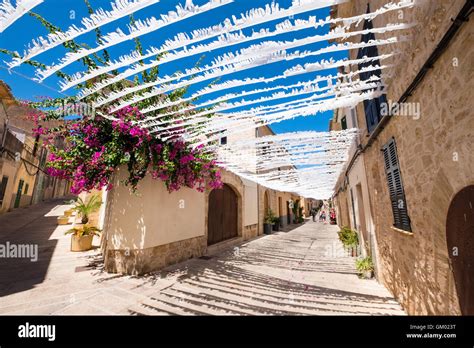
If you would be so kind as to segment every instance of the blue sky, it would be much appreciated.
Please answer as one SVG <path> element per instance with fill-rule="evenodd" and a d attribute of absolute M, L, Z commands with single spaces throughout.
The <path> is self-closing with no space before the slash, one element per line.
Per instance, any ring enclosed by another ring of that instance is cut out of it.
<path fill-rule="evenodd" d="M 261 7 L 272 1 L 266 0 L 234 0 L 236 2 L 174 24 L 141 37 L 142 44 L 144 49 L 150 46 L 158 47 L 179 32 L 189 32 L 195 29 L 208 27 L 222 22 L 225 18 L 242 13 L 256 7 Z M 11 74 L 6 71 L 4 61 L 10 61 L 9 56 L 0 54 L 0 79 L 5 81 L 12 89 L 13 93 L 17 98 L 32 99 L 36 96 L 59 96 L 58 79 L 54 76 L 45 80 L 43 84 L 39 84 L 18 75 L 19 74 L 29 77 L 34 77 L 34 68 L 24 65 L 13 69 L 17 74 Z M 47 0 L 33 10 L 64 30 L 73 23 L 80 27 L 80 19 L 87 14 L 86 5 L 80 0 Z M 26 14 L 0 35 L 0 47 L 22 53 L 26 44 L 39 35 L 46 35 L 48 31 L 35 19 Z M 223 82 L 229 79 L 236 79 L 274 76 L 295 65 L 316 62 L 327 58 L 341 59 L 347 56 L 346 51 L 307 58 L 276 63 L 225 76 L 219 81 Z M 328 122 L 332 115 L 331 111 L 308 117 L 301 117 L 270 125 L 276 133 L 304 130 L 327 131 Z M 180 3 L 184 5 L 185 0 L 176 1 L 163 0 L 134 14 L 136 19 L 144 19 L 150 16 L 158 17 L 162 13 L 166 13 Z M 335 70 L 325 70 L 315 73 L 295 76 L 266 85 L 256 84 L 244 89 L 248 90 L 282 84 L 292 84 L 302 81 L 310 81 L 317 75 L 335 74 Z M 193 67 L 200 57 L 196 55 L 160 66 L 160 75 L 171 74 L 175 71 Z M 314 28 L 272 37 L 272 41 L 291 40 L 326 33 L 330 28 L 326 27 Z M 51 64 L 64 55 L 66 51 L 61 45 L 34 58 L 42 63 Z M 217 56 L 227 52 L 233 52 L 261 41 L 253 41 L 247 43 L 209 52 L 203 60 L 203 64 L 210 63 Z M 135 49 L 133 41 L 117 45 L 108 50 L 114 59 Z M 101 27 L 103 35 L 119 27 L 127 33 L 128 17 Z M 305 19 L 312 15 L 321 20 L 329 15 L 329 8 L 304 13 L 293 17 Z M 95 32 L 79 36 L 75 41 L 95 47 Z M 274 25 L 285 20 L 281 19 L 243 30 L 244 35 L 264 27 L 274 30 Z M 94 8 L 110 9 L 109 0 L 89 0 Z M 328 45 L 327 41 L 287 51 L 315 50 Z M 68 73 L 85 70 L 81 63 L 74 63 L 63 70 Z M 279 7 L 286 8 L 291 5 L 291 0 L 278 0 Z M 191 86 L 189 94 L 205 86 L 206 82 Z M 295 99 L 289 98 L 263 104 L 269 105 Z M 216 98 L 221 94 L 215 93 L 200 100 Z M 205 4 L 207 0 L 194 0 L 195 5 Z M 259 94 L 245 99 L 254 99 L 270 94 Z M 239 92 L 239 87 L 221 93 Z M 72 96 L 76 90 L 70 89 L 65 93 Z M 238 111 L 238 109 L 233 109 L 228 112 Z"/>

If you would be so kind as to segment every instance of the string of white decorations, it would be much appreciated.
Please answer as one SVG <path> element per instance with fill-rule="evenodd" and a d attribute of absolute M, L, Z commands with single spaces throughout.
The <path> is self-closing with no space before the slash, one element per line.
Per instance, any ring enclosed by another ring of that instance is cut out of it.
<path fill-rule="evenodd" d="M 359 70 L 351 71 L 345 74 L 339 73 L 335 75 L 316 76 L 315 79 L 309 82 L 301 82 L 291 85 L 281 85 L 248 91 L 244 91 L 240 93 L 230 93 L 218 98 L 205 101 L 202 104 L 192 105 L 184 109 L 177 110 L 175 113 L 183 113 L 213 104 L 255 94 L 259 94 L 269 92 L 280 89 L 289 89 L 301 87 L 311 83 L 327 82 L 327 84 L 333 84 L 332 80 L 344 77 L 350 79 L 361 73 L 383 70 L 393 65 L 374 66 L 370 65 Z M 159 103 L 154 104 L 144 109 L 140 109 L 142 114 L 146 114 L 158 110 L 167 108 L 173 106 L 192 101 L 205 95 L 241 86 L 248 86 L 254 84 L 266 84 L 281 79 L 285 79 L 287 76 L 283 74 L 268 78 L 256 78 L 240 80 L 232 80 L 221 83 L 208 86 L 196 92 L 189 97 L 173 101 L 168 98 Z M 162 113 L 147 117 L 144 120 L 136 122 L 139 124 L 162 118 L 164 114 L 160 114 Z M 310 71 L 302 70 L 301 74 L 309 73 Z"/>
<path fill-rule="evenodd" d="M 348 156 L 349 149 L 357 135 L 357 129 L 349 129 L 341 131 L 321 132 L 301 132 L 285 133 L 257 138 L 233 141 L 232 144 L 217 147 L 216 151 L 219 164 L 223 167 L 245 178 L 256 182 L 264 186 L 282 191 L 296 192 L 306 197 L 321 198 L 327 198 L 331 196 L 334 186 Z M 253 151 L 253 156 L 249 155 L 249 151 Z M 247 159 L 243 165 L 242 158 Z"/>
<path fill-rule="evenodd" d="M 337 94 L 350 94 L 355 91 L 372 88 L 376 88 L 380 85 L 373 83 L 381 79 L 374 75 L 367 81 L 354 81 L 346 83 L 338 83 L 334 84 L 330 83 L 325 87 L 311 87 L 310 93 L 318 91 L 328 91 L 325 94 L 308 98 L 305 100 L 316 100 L 324 97 L 333 96 Z M 251 101 L 248 102 L 242 101 L 234 104 L 228 103 L 224 106 L 220 106 L 213 109 L 213 111 L 204 111 L 197 114 L 189 115 L 184 114 L 184 116 L 174 119 L 175 121 L 179 121 L 182 126 L 187 126 L 195 124 L 201 127 L 203 121 L 213 123 L 211 127 L 217 127 L 220 118 L 219 114 L 210 119 L 206 117 L 201 117 L 209 114 L 213 112 L 222 111 L 246 105 L 250 105 L 255 102 Z M 225 114 L 224 120 L 231 117 L 235 120 L 242 116 L 252 115 L 255 116 L 262 114 L 259 112 L 268 108 L 275 108 L 284 109 L 291 105 L 293 102 L 274 105 L 268 107 L 262 106 L 238 113 L 229 114 Z M 149 121 L 144 126 L 155 129 L 152 132 L 168 130 L 161 126 L 171 121 L 158 121 L 159 117 L 155 117 L 153 121 Z M 277 93 L 269 97 L 264 97 L 257 101 L 259 103 L 266 101 L 271 101 L 291 96 L 283 93 Z M 304 90 L 298 92 L 304 95 Z M 172 125 L 170 128 L 176 127 Z M 300 99 L 295 102 L 300 102 Z M 312 82 L 317 82 L 316 80 Z"/>
<path fill-rule="evenodd" d="M 334 96 L 338 93 L 343 94 L 348 94 L 362 90 L 378 88 L 381 78 L 373 75 L 366 81 L 339 82 L 335 85 L 331 85 L 320 87 L 317 83 L 311 81 L 299 89 L 294 89 L 288 93 L 278 92 L 268 96 L 253 100 L 243 100 L 233 103 L 223 103 L 212 109 L 186 116 L 183 112 L 184 117 L 174 118 L 161 121 L 156 121 L 146 124 L 147 127 L 160 126 L 161 131 L 176 127 L 177 121 L 182 126 L 200 125 L 204 122 L 208 120 L 208 115 L 236 108 L 240 108 L 254 104 L 261 104 L 271 101 L 309 94 L 314 94 L 310 97 L 306 98 L 300 98 L 294 101 L 276 105 L 260 106 L 249 111 L 243 111 L 237 114 L 234 113 L 234 117 L 237 116 L 250 115 L 257 116 L 261 114 L 263 110 L 274 111 L 286 109 L 289 110 L 294 103 L 299 103 Z M 160 115 L 164 117 L 175 114 L 171 112 Z M 316 94 L 316 92 L 326 92 L 321 94 Z M 170 125 L 164 128 L 163 125 Z"/>
<path fill-rule="evenodd" d="M 147 117 L 137 123 L 164 141 L 185 140 L 192 148 L 207 143 L 205 150 L 216 154 L 220 166 L 267 187 L 300 194 L 307 197 L 328 198 L 347 159 L 349 149 L 357 133 L 354 129 L 337 132 L 296 132 L 249 139 L 240 134 L 251 134 L 259 127 L 339 108 L 352 108 L 363 101 L 379 97 L 385 92 L 387 75 L 395 60 L 384 62 L 398 54 L 392 47 L 408 40 L 401 32 L 413 27 L 414 23 L 390 23 L 368 29 L 356 29 L 363 20 L 372 20 L 381 14 L 413 7 L 415 0 L 403 0 L 385 5 L 368 13 L 346 18 L 318 18 L 311 16 L 304 19 L 295 19 L 291 16 L 343 3 L 349 0 L 293 0 L 289 7 L 283 9 L 275 2 L 206 27 L 177 33 L 142 52 L 139 48 L 128 54 L 122 54 L 86 71 L 70 66 L 75 62 L 103 50 L 157 31 L 176 23 L 232 3 L 235 0 L 205 0 L 203 5 L 194 5 L 192 0 L 186 0 L 185 5 L 178 4 L 175 10 L 158 16 L 139 19 L 128 25 L 126 32 L 116 28 L 102 36 L 93 47 L 85 46 L 75 51 L 62 54 L 51 64 L 38 63 L 35 74 L 39 82 L 68 67 L 74 71 L 71 76 L 58 82 L 62 91 L 87 83 L 76 96 L 78 100 L 100 93 L 93 103 L 99 114 L 111 120 L 115 118 L 113 112 L 156 96 L 159 101 L 140 110 Z M 160 0 L 112 0 L 110 10 L 98 9 L 81 20 L 79 26 L 71 25 L 64 31 L 57 31 L 35 38 L 26 45 L 22 55 L 17 54 L 8 64 L 10 70 L 62 44 L 155 4 Z M 276 70 L 271 76 L 235 79 L 231 75 L 268 65 L 344 51 L 361 50 L 370 47 L 383 47 L 383 53 L 351 59 L 322 59 L 304 64 L 296 64 L 282 71 Z M 222 51 L 207 65 L 181 69 L 179 73 L 158 76 L 154 81 L 140 80 L 138 74 L 171 62 L 217 50 Z M 9 0 L 0 0 L 0 32 L 43 0 L 17 0 L 14 7 Z M 226 77 L 230 79 L 200 88 L 176 100 L 167 95 L 171 91 Z M 268 38 L 311 29 L 311 34 L 296 39 L 272 41 Z M 386 33 L 382 38 L 357 42 L 345 41 L 352 37 Z M 109 87 L 120 81 L 127 81 L 132 77 L 138 78 L 138 82 L 119 89 Z M 313 73 L 307 81 L 294 81 L 287 78 Z M 277 22 L 244 34 L 241 30 L 272 22 Z M 337 73 L 315 76 L 318 72 L 330 69 L 340 69 Z M 327 33 L 321 34 L 314 31 L 322 26 L 331 26 Z M 313 49 L 305 46 L 325 42 L 333 43 Z M 218 145 L 221 137 L 229 137 L 228 145 Z M 231 46 L 249 44 L 237 50 L 230 51 Z M 221 93 L 237 87 L 238 91 Z M 216 97 L 208 96 L 220 92 Z"/>
<path fill-rule="evenodd" d="M 351 43 L 337 44 L 314 51 L 308 51 L 289 53 L 283 50 L 271 50 L 268 54 L 264 50 L 260 56 L 255 54 L 263 45 L 257 45 L 249 48 L 247 52 L 254 52 L 249 58 L 245 57 L 241 60 L 225 65 L 222 63 L 215 63 L 216 67 L 209 71 L 208 67 L 188 69 L 183 73 L 178 73 L 171 76 L 165 76 L 154 81 L 123 89 L 116 92 L 111 92 L 105 97 L 99 96 L 93 106 L 97 108 L 130 94 L 136 93 L 145 89 L 158 85 L 165 86 L 158 88 L 156 87 L 149 92 L 142 94 L 134 95 L 131 99 L 124 100 L 110 108 L 108 112 L 114 112 L 124 107 L 173 90 L 238 72 L 279 62 L 305 58 L 322 54 L 378 45 L 377 46 L 393 44 L 401 41 L 396 37 L 391 37 L 387 39 L 371 40 L 366 43 Z M 193 78 L 174 84 L 169 84 L 170 82 L 193 76 Z M 330 65 L 334 62 L 330 60 L 320 64 L 324 65 Z M 324 69 L 318 68 L 314 65 L 314 71 Z M 233 60 L 227 56 L 223 59 Z"/>
<path fill-rule="evenodd" d="M 172 62 L 176 60 L 228 47 L 234 45 L 268 37 L 314 27 L 316 22 L 315 17 L 311 17 L 310 20 L 296 20 L 294 26 L 290 21 L 286 21 L 276 26 L 276 30 L 272 32 L 263 29 L 258 32 L 253 32 L 250 36 L 246 36 L 240 32 L 235 34 L 227 34 L 219 36 L 216 40 L 210 43 L 202 45 L 194 46 L 172 53 L 168 53 L 163 57 L 151 61 L 145 64 L 136 64 L 122 73 L 97 83 L 89 89 L 83 91 L 82 97 L 92 94 L 114 83 L 160 65 Z M 305 43 L 308 44 L 341 38 L 345 38 L 370 33 L 382 33 L 399 30 L 408 29 L 414 25 L 405 23 L 397 24 L 388 24 L 384 27 L 350 32 L 347 31 L 352 23 L 357 20 L 353 19 L 342 27 L 339 26 L 333 29 L 327 34 L 314 36 L 312 40 Z M 78 74 L 74 75 L 72 79 L 61 83 L 62 92 L 82 82 L 89 80 L 100 72 L 105 73 L 104 69 L 99 68 L 85 75 Z M 132 61 L 140 61 L 148 57 L 151 53 L 149 51 L 146 55 L 136 54 L 131 58 L 127 59 L 119 59 L 120 63 L 114 65 L 116 68 L 132 64 Z M 152 56 L 156 56 L 169 51 L 170 47 L 163 47 L 159 49 L 152 49 Z M 287 49 L 302 46 L 296 42 L 293 42 L 293 46 L 281 47 L 279 49 Z M 254 53 L 259 51 L 248 50 L 249 52 Z M 230 63 L 220 62 L 221 65 Z M 184 46 L 181 42 L 179 45 Z"/>
<path fill-rule="evenodd" d="M 314 36 L 311 40 L 307 40 L 303 43 L 299 42 L 286 43 L 286 45 L 270 48 L 261 46 L 269 46 L 270 42 L 266 42 L 257 46 L 252 46 L 246 49 L 242 49 L 237 55 L 229 54 L 222 57 L 217 57 L 214 64 L 196 70 L 200 73 L 220 67 L 256 57 L 260 56 L 265 53 L 270 53 L 297 47 L 327 40 L 332 40 L 343 37 L 354 36 L 370 33 L 381 33 L 398 30 L 407 29 L 413 26 L 413 24 L 389 24 L 385 27 L 352 32 L 347 32 L 338 28 L 335 29 L 328 34 Z M 220 41 L 209 44 L 214 47 L 207 47 L 207 45 L 203 45 L 196 48 L 192 47 L 188 50 L 187 49 L 176 53 L 171 53 L 162 58 L 150 62 L 146 64 L 138 64 L 118 75 L 97 83 L 92 87 L 80 93 L 82 97 L 95 93 L 112 84 L 157 66 L 200 53 L 208 52 L 216 48 L 220 49 L 227 46 Z M 191 71 L 181 74 L 179 78 L 188 77 L 194 75 L 192 68 Z M 139 88 L 144 89 L 154 85 L 152 82 Z M 233 41 L 240 44 L 240 41 Z M 236 36 L 243 36 L 241 34 Z"/>
<path fill-rule="evenodd" d="M 198 127 L 193 131 L 187 131 L 180 135 L 194 146 L 198 146 L 202 144 L 206 144 L 217 140 L 224 136 L 228 136 L 235 132 L 237 132 L 287 120 L 297 117 L 311 116 L 324 111 L 332 110 L 336 108 L 353 108 L 360 102 L 378 97 L 385 93 L 383 89 L 350 94 L 327 100 L 317 101 L 304 106 L 274 113 L 264 114 L 257 117 L 247 115 L 239 117 L 233 114 L 226 114 L 226 118 L 210 118 L 207 123 Z M 173 133 L 170 137 L 161 136 L 164 140 L 174 138 Z"/>
<path fill-rule="evenodd" d="M 8 64 L 9 68 L 15 67 L 34 57 L 62 44 L 100 27 L 131 14 L 137 11 L 159 2 L 161 0 L 116 0 L 111 4 L 112 10 L 107 11 L 100 8 L 95 11 L 88 17 L 81 19 L 82 28 L 79 28 L 75 25 L 70 26 L 67 30 L 59 32 L 50 33 L 45 37 L 40 36 L 28 44 L 27 48 L 24 52 L 22 57 L 15 57 Z"/>
<path fill-rule="evenodd" d="M 100 51 L 147 34 L 183 20 L 206 12 L 231 3 L 235 0 L 212 0 L 201 6 L 196 6 L 189 8 L 185 8 L 181 5 L 176 6 L 176 11 L 171 11 L 166 14 L 162 14 L 159 19 L 154 17 L 150 17 L 144 20 L 138 20 L 132 25 L 128 26 L 129 33 L 125 33 L 119 28 L 112 32 L 105 34 L 102 38 L 102 43 L 94 48 L 83 48 L 75 52 L 69 52 L 55 64 L 49 66 L 42 70 L 37 70 L 38 81 L 42 81 L 56 72 L 61 70 L 80 59 Z"/>
<path fill-rule="evenodd" d="M 193 105 L 180 109 L 158 114 L 137 122 L 139 124 L 150 123 L 149 126 L 162 125 L 167 123 L 171 123 L 173 119 L 183 121 L 191 117 L 195 118 L 199 116 L 208 115 L 230 109 L 278 99 L 329 90 L 338 93 L 334 89 L 345 86 L 337 83 L 334 86 L 326 77 L 322 78 L 319 75 L 316 79 L 309 81 L 301 82 L 291 85 L 282 85 L 266 88 L 229 94 L 205 102 L 201 104 Z M 277 92 L 270 96 L 260 98 L 256 100 L 244 101 L 244 100 L 234 103 L 228 103 L 229 100 L 235 99 L 256 94 L 271 92 L 279 89 L 292 90 L 289 93 Z M 219 103 L 217 107 L 188 116 L 189 112 L 197 109 L 205 107 Z M 164 108 L 161 106 L 153 105 L 141 111 L 143 115 L 155 110 Z M 370 66 L 369 69 L 362 69 L 366 72 L 375 70 L 380 71 L 388 66 Z M 382 79 L 374 75 L 368 79 L 372 82 Z M 321 88 L 318 84 L 322 81 L 326 82 L 327 86 Z M 339 74 L 339 78 L 348 78 L 347 74 Z M 150 121 L 168 118 L 167 121 L 162 121 L 152 122 Z M 170 115 L 176 115 L 177 118 L 169 119 Z M 347 87 L 350 84 L 346 83 Z"/>
<path fill-rule="evenodd" d="M 69 53 L 57 64 L 50 66 L 43 70 L 37 70 L 38 81 L 41 81 L 76 61 L 81 58 L 118 44 L 152 32 L 174 23 L 234 2 L 234 0 L 211 0 L 210 2 L 200 6 L 183 7 L 178 5 L 176 11 L 171 11 L 165 15 L 161 15 L 161 20 L 154 17 L 150 17 L 144 20 L 138 20 L 132 25 L 128 27 L 130 33 L 126 34 L 118 27 L 115 31 L 104 35 L 102 39 L 103 44 L 91 49 L 82 49 L 74 53 Z M 294 7 L 312 9 L 325 7 L 331 4 L 346 2 L 348 0 L 297 0 L 293 2 Z M 249 14 L 249 21 L 259 23 L 266 12 L 261 9 L 257 9 Z M 286 15 L 293 15 L 291 7 L 285 11 Z M 280 11 L 278 6 L 271 6 L 270 9 Z"/>
<path fill-rule="evenodd" d="M 43 0 L 16 0 L 16 6 L 12 4 L 10 0 L 2 0 L 0 3 L 0 34 L 7 28 L 29 11 L 43 2 Z"/>
<path fill-rule="evenodd" d="M 240 30 L 282 18 L 290 13 L 294 15 L 321 8 L 321 3 L 313 2 L 304 6 L 297 3 L 292 5 L 289 9 L 279 10 L 278 5 L 274 3 L 264 9 L 254 9 L 250 10 L 248 15 L 241 14 L 241 19 L 233 22 L 229 19 L 219 25 L 195 30 L 188 34 L 183 32 L 176 34 L 172 40 L 167 40 L 160 48 L 150 47 L 145 54 L 135 51 L 127 55 L 122 55 L 116 60 L 86 72 L 74 74 L 69 81 L 61 82 L 62 92 L 78 84 L 89 80 L 102 74 L 158 56 L 165 52 L 169 52 L 180 48 L 184 48 L 180 53 L 189 56 L 247 42 L 309 28 L 315 28 L 331 23 L 336 23 L 337 19 L 316 20 L 316 16 L 312 16 L 307 20 L 296 19 L 293 24 L 288 19 L 276 25 L 273 33 L 266 28 L 245 37 Z M 346 26 L 360 21 L 362 17 L 372 18 L 372 14 L 361 16 L 355 16 L 345 20 Z M 136 68 L 148 69 L 158 62 L 162 64 L 161 60 L 155 60 L 145 65 L 140 64 L 134 67 L 135 73 L 141 72 Z M 218 38 L 210 44 L 187 47 L 214 37 Z M 266 14 L 260 18 L 256 19 L 263 10 Z M 333 4 L 344 2 L 348 0 L 333 1 Z M 232 34 L 235 30 L 240 32 Z"/>

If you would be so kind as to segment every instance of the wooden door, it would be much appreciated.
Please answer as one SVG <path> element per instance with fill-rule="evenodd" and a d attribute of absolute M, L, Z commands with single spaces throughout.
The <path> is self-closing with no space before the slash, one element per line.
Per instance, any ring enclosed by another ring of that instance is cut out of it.
<path fill-rule="evenodd" d="M 237 196 L 231 187 L 225 184 L 222 189 L 216 189 L 211 192 L 209 196 L 208 215 L 208 246 L 228 239 L 230 239 L 238 236 L 238 205 Z"/>
<path fill-rule="evenodd" d="M 474 315 L 474 185 L 471 185 L 458 192 L 451 202 L 448 212 L 446 229 L 448 250 L 452 265 L 456 289 L 459 300 L 461 311 L 463 315 Z"/>

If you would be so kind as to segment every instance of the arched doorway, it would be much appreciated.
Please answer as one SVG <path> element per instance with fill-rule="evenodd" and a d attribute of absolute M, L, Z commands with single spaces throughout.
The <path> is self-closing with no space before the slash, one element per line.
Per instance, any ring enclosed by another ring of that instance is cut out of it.
<path fill-rule="evenodd" d="M 466 187 L 457 193 L 451 202 L 448 212 L 446 229 L 447 237 L 448 253 L 451 260 L 454 276 L 455 284 L 461 311 L 463 315 L 474 315 L 474 185 Z"/>
<path fill-rule="evenodd" d="M 213 189 L 209 195 L 208 216 L 208 246 L 228 239 L 230 239 L 238 236 L 238 197 L 232 188 L 225 183 L 221 189 Z"/>
<path fill-rule="evenodd" d="M 269 201 L 269 194 L 268 190 L 266 190 L 264 196 L 264 216 L 266 216 L 267 215 L 270 208 Z"/>

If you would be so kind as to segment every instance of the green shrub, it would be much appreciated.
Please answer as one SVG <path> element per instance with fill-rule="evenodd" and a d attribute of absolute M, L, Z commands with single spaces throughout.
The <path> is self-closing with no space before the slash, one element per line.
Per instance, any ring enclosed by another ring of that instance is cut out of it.
<path fill-rule="evenodd" d="M 272 210 L 273 209 L 268 209 L 267 213 L 265 217 L 264 222 L 266 224 L 274 224 L 276 219 L 276 217 Z"/>
<path fill-rule="evenodd" d="M 354 247 L 352 246 L 358 245 L 359 242 L 357 232 L 354 231 L 347 227 L 343 227 L 338 233 L 339 238 L 341 242 L 342 242 L 344 246 L 349 246 Z"/>
<path fill-rule="evenodd" d="M 371 256 L 366 256 L 368 257 L 357 259 L 356 262 L 356 268 L 359 273 L 362 273 L 368 271 L 374 271 L 374 264 L 373 264 Z"/>

